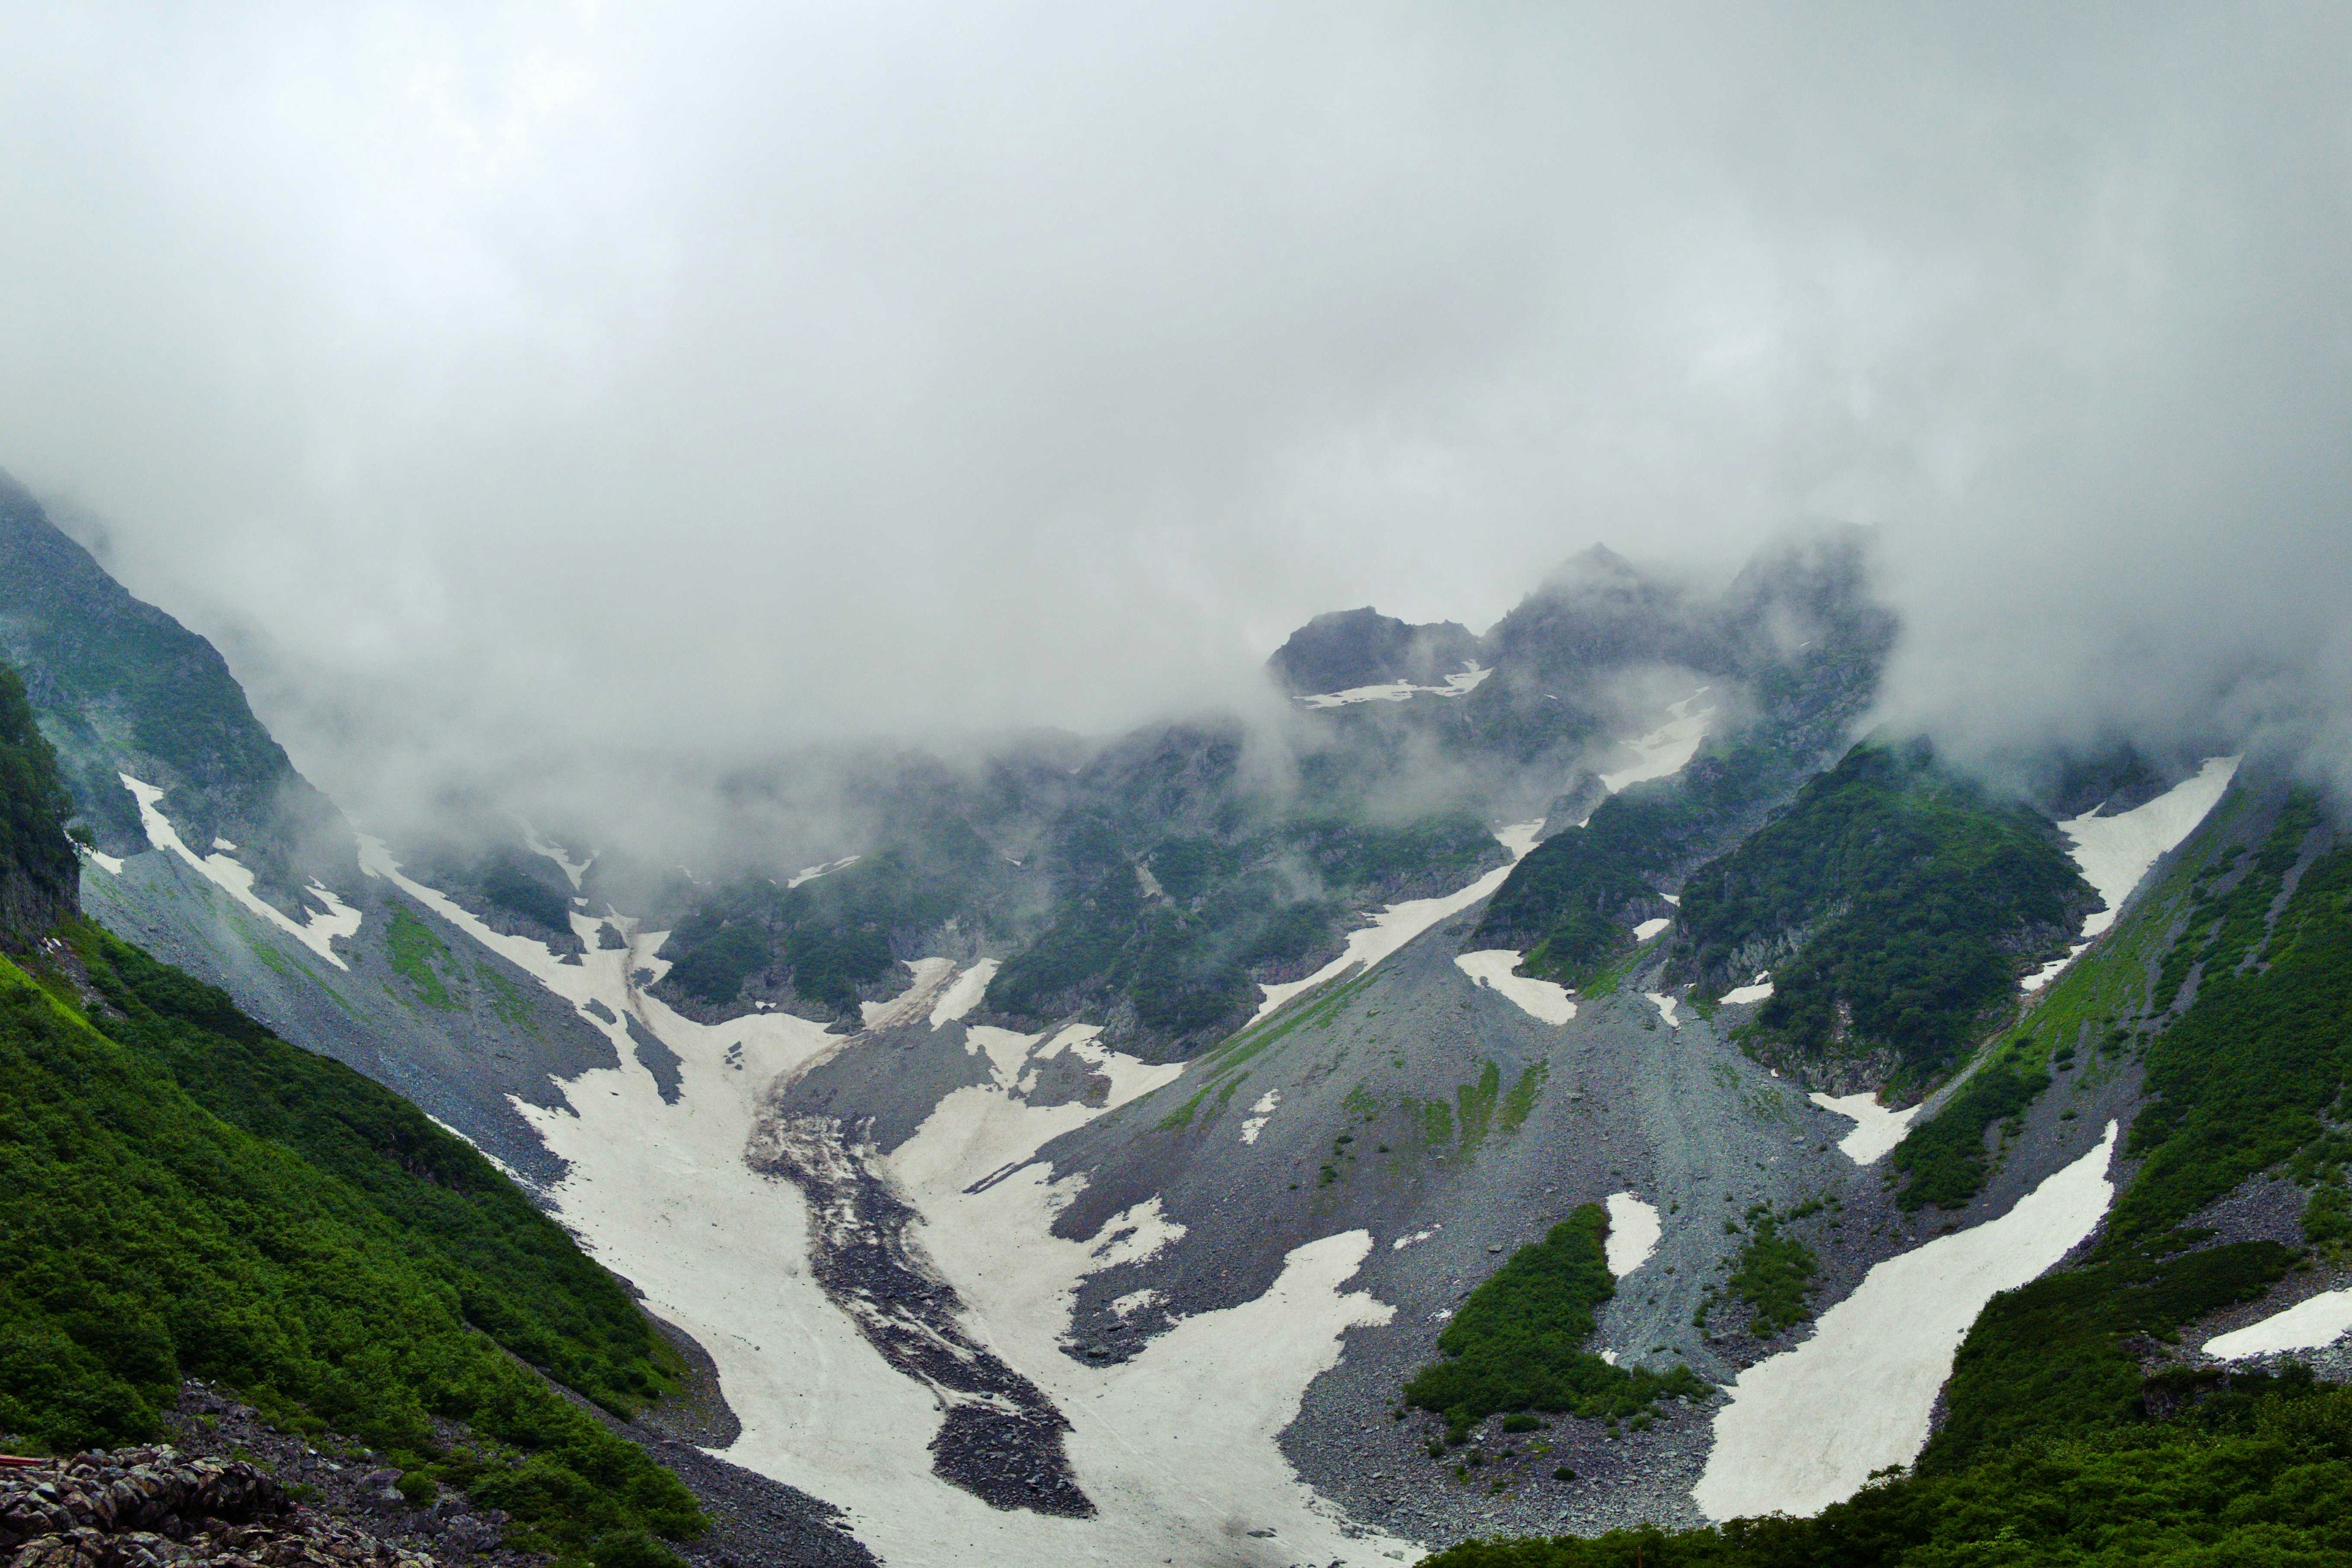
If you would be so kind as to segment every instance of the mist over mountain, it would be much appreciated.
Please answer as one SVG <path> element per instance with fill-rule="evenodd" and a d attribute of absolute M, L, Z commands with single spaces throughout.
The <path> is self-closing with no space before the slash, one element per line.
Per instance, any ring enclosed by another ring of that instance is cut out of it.
<path fill-rule="evenodd" d="M 1932 1568 L 1991 1560 L 2160 1565 L 2352 1559 L 2352 21 L 2337 7 L 1188 6 L 1157 11 L 402 4 L 114 11 L 0 4 L 0 1559 L 273 1562 L 314 1542 L 444 1568 L 1171 1563 L 1237 1568 Z"/>
<path fill-rule="evenodd" d="M 1140 27 L 1016 9 L 947 27 L 716 9 L 686 20 L 521 5 L 491 12 L 373 7 L 96 26 L 34 6 L 15 13 L 1 114 L 13 145 L 0 248 L 0 462 L 65 512 L 125 581 L 215 637 L 302 767 L 362 811 L 594 759 L 1052 726 L 1090 734 L 1253 700 L 1261 659 L 1334 605 L 1485 631 L 1551 566 L 1589 544 L 1718 577 L 1793 519 L 1875 523 L 1906 645 L 1889 673 L 1889 711 L 1981 752 L 2084 726 L 2164 740 L 2212 694 L 2237 727 L 2341 752 L 2344 405 L 2341 16 L 2325 7 L 1998 10 L 1964 16 L 1685 6 L 1509 17 L 1193 8 Z"/>

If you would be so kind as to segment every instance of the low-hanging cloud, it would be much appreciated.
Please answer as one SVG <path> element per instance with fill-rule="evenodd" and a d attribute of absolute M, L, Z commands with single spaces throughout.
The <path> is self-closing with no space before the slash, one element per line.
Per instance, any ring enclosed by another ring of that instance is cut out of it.
<path fill-rule="evenodd" d="M 1720 567 L 1794 519 L 1876 522 L 1906 634 L 1887 711 L 1982 752 L 2087 731 L 2187 742 L 2221 728 L 2288 735 L 2322 763 L 2347 754 L 2347 297 L 2351 21 L 2331 8 L 1528 7 L 514 6 L 9 8 L 0 98 L 0 466 L 76 509 L 126 580 L 221 639 L 299 761 L 360 809 L 462 773 L 495 786 L 600 753 L 751 755 L 784 739 L 1117 724 L 1244 698 L 1265 651 L 1309 614 L 1352 604 L 1482 624 L 1584 543 Z"/>

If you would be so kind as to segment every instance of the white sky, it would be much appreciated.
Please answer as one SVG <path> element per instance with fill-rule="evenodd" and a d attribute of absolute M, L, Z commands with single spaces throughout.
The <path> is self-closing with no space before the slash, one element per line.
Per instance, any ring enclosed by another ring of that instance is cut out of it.
<path fill-rule="evenodd" d="M 1636 555 L 1727 564 L 1792 518 L 1885 523 L 1895 593 L 1913 626 L 1895 702 L 1958 736 L 2100 721 L 2161 730 L 2208 691 L 2247 718 L 2326 731 L 2347 705 L 2347 251 L 2352 19 L 2333 7 L 1454 6 L 354 5 L 0 6 L 0 466 L 100 525 L 121 575 L 221 640 L 301 763 L 346 792 L 413 761 L 572 745 L 729 749 L 802 734 L 1048 723 L 1098 730 L 1234 693 L 1292 625 L 1353 604 L 1484 626 L 1559 559 L 1598 539 Z"/>

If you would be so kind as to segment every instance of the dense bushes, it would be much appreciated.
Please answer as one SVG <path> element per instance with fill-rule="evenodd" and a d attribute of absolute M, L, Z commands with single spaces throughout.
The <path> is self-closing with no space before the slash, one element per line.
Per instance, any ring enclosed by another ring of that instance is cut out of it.
<path fill-rule="evenodd" d="M 1984 1059 L 1934 1119 L 1913 1130 L 1894 1151 L 1891 1165 L 1906 1178 L 1897 1202 L 1907 1211 L 1931 1204 L 1949 1210 L 1963 1207 L 1984 1185 L 1992 1166 L 1985 1140 L 1989 1126 L 2019 1116 L 2048 1089 L 2052 1081 L 2030 1036 L 2004 1042 Z"/>
<path fill-rule="evenodd" d="M 72 804 L 58 780 L 53 754 L 38 730 L 21 681 L 13 669 L 0 663 L 0 945 L 25 950 L 74 902 L 79 873 L 75 851 L 66 835 L 65 823 L 73 814 Z"/>
<path fill-rule="evenodd" d="M 2192 939 L 2217 924 L 2217 935 L 2198 948 L 2203 968 L 2190 1008 L 2148 1047 L 2146 1068 L 2149 1101 L 2133 1128 L 2126 1152 L 2145 1159 L 2141 1173 L 2115 1211 L 2110 1229 L 2118 1241 L 2139 1242 L 2157 1237 L 2254 1173 L 2289 1160 L 2326 1137 L 2328 1119 L 2341 1120 L 2347 1085 L 2352 1078 L 2352 848 L 2337 848 L 2310 864 L 2271 930 L 2264 918 L 2309 824 L 2300 814 L 2289 814 L 2230 899 L 2201 905 L 2189 925 Z"/>
<path fill-rule="evenodd" d="M 701 1528 L 694 1500 L 667 1472 L 566 1403 L 509 1352 L 621 1409 L 659 1391 L 674 1361 L 622 1292 L 472 1150 L 394 1097 L 344 1068 L 278 1042 L 214 992 L 84 925 L 71 933 L 100 992 L 120 1020 L 84 1014 L 65 982 L 0 965 L 0 1427 L 56 1448 L 150 1437 L 184 1374 L 225 1382 L 284 1424 L 350 1433 L 410 1467 L 436 1466 L 520 1521 L 520 1543 L 583 1553 L 604 1532 L 641 1527 L 680 1537 Z M 436 1439 L 433 1416 L 467 1422 L 492 1447 L 457 1454 Z"/>
<path fill-rule="evenodd" d="M 1755 1019 L 1756 1033 L 1816 1057 L 1892 1047 L 1902 1076 L 1916 1080 L 1938 1073 L 1972 1037 L 1985 1015 L 2014 995 L 2021 953 L 2057 942 L 2095 900 L 2049 824 L 2022 804 L 1992 800 L 1979 787 L 1940 769 L 1923 742 L 1895 746 L 1865 742 L 1801 789 L 1786 813 L 1685 882 L 1680 920 L 1702 974 L 1720 974 L 1740 955 L 1782 944 L 1795 951 L 1772 965 L 1774 991 Z"/>
<path fill-rule="evenodd" d="M 1038 1023 L 1087 1002 L 1129 1005 L 1145 1027 L 1178 1038 L 1225 1033 L 1245 1020 L 1258 997 L 1253 973 L 1267 965 L 1297 966 L 1318 953 L 1337 951 L 1350 903 L 1457 887 L 1502 857 L 1495 839 L 1475 817 L 1441 814 L 1393 826 L 1318 816 L 1237 828 L 1228 838 L 1178 834 L 1132 854 L 1118 825 L 1101 816 L 1076 816 L 1059 825 L 1046 868 L 1055 887 L 1051 922 L 1002 966 L 987 993 L 990 1008 Z M 1147 892 L 1139 868 L 1157 881 L 1160 898 Z"/>
<path fill-rule="evenodd" d="M 2352 1560 L 2352 1389 L 2314 1386 L 2306 1378 L 2243 1378 L 2223 1385 L 2176 1418 L 2018 1445 L 1958 1473 L 1903 1477 L 1874 1486 L 1811 1519 L 1766 1518 L 1689 1531 L 1618 1531 L 1599 1538 L 1465 1542 L 1424 1560 L 1425 1568 L 1964 1568 L 2015 1563 L 2047 1568 L 2309 1568 Z"/>
<path fill-rule="evenodd" d="M 1662 1397 L 1704 1398 L 1707 1388 L 1685 1366 L 1664 1373 L 1613 1366 L 1582 1347 L 1595 1328 L 1594 1310 L 1614 1294 L 1614 1281 L 1605 1263 L 1606 1215 L 1597 1205 L 1583 1205 L 1550 1230 L 1544 1241 L 1519 1248 L 1496 1273 L 1472 1291 L 1437 1342 L 1445 1359 L 1418 1373 L 1404 1388 L 1406 1403 L 1443 1415 L 1457 1442 L 1479 1421 L 1499 1411 L 1541 1410 L 1587 1416 L 1632 1416 Z"/>

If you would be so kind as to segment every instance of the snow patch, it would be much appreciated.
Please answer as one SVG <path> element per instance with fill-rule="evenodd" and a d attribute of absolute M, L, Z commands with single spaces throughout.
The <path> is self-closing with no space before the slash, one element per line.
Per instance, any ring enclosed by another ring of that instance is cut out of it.
<path fill-rule="evenodd" d="M 332 949 L 332 941 L 350 938 L 361 928 L 362 913 L 342 904 L 331 891 L 314 881 L 304 888 L 305 893 L 320 903 L 324 912 L 309 911 L 307 920 L 299 923 L 254 892 L 255 873 L 220 849 L 200 858 L 185 843 L 158 805 L 166 791 L 120 773 L 121 783 L 133 795 L 146 836 L 156 849 L 173 852 L 255 914 L 295 938 L 341 970 L 350 967 Z M 109 868 L 119 873 L 120 860 Z"/>
<path fill-rule="evenodd" d="M 1676 773 L 1688 763 L 1705 739 L 1715 709 L 1696 707 L 1699 699 L 1712 689 L 1702 685 L 1689 696 L 1668 706 L 1665 723 L 1625 746 L 1632 758 L 1623 767 L 1599 774 L 1602 786 L 1612 795 L 1632 784 Z"/>
<path fill-rule="evenodd" d="M 2142 805 L 2108 818 L 2095 811 L 2060 825 L 2072 841 L 2071 852 L 2084 877 L 2106 901 L 2108 908 L 2086 919 L 2083 935 L 2087 941 L 2113 925 L 2121 907 L 2157 859 L 2179 845 L 2213 808 L 2235 775 L 2240 756 L 2207 758 L 2197 774 Z"/>
<path fill-rule="evenodd" d="M 1853 1295 L 1824 1311 L 1811 1340 L 1743 1371 L 1714 1421 L 1715 1444 L 1692 1497 L 1711 1521 L 1778 1512 L 1806 1517 L 1853 1495 L 1876 1468 L 1912 1462 L 1927 1438 L 1932 1410 L 1965 1331 L 1991 1296 L 2036 1279 L 2091 1233 L 2114 1196 L 2108 1173 L 2117 1126 L 2111 1121 L 2098 1147 L 2045 1180 L 2000 1219 L 1931 1242 L 1874 1266 Z"/>
<path fill-rule="evenodd" d="M 914 978 L 908 989 L 898 996 L 879 1002 L 860 1002 L 861 1019 L 866 1029 L 872 1030 L 903 1026 L 931 1008 L 954 968 L 952 960 L 933 956 L 908 961 Z"/>
<path fill-rule="evenodd" d="M 1899 1111 L 1883 1107 L 1874 1092 L 1866 1091 L 1835 1098 L 1818 1091 L 1809 1096 L 1812 1103 L 1856 1123 L 1840 1142 L 1840 1149 L 1859 1166 L 1867 1166 L 1893 1150 L 1901 1142 L 1925 1101 Z"/>
<path fill-rule="evenodd" d="M 1663 893 L 1659 896 L 1665 901 L 1678 908 L 1682 900 L 1679 895 Z"/>
<path fill-rule="evenodd" d="M 943 992 L 929 1016 L 929 1026 L 935 1030 L 950 1022 L 960 1021 L 978 1005 L 999 968 L 999 960 L 986 959 L 977 963 L 959 975 L 952 985 Z"/>
<path fill-rule="evenodd" d="M 1265 998 L 1250 1021 L 1255 1025 L 1295 997 L 1321 985 L 1358 965 L 1370 969 L 1434 925 L 1492 895 L 1507 877 L 1510 870 L 1533 847 L 1543 824 L 1539 821 L 1505 826 L 1496 837 L 1509 853 L 1511 860 L 1451 894 L 1387 906 L 1367 925 L 1350 932 L 1343 954 L 1300 982 L 1264 985 Z"/>
<path fill-rule="evenodd" d="M 77 844 L 77 847 L 84 858 L 113 875 L 120 876 L 122 870 L 124 862 L 121 858 L 110 856 L 89 846 Z"/>
<path fill-rule="evenodd" d="M 2341 1289 L 2315 1296 L 2248 1326 L 2207 1340 L 2202 1353 L 2221 1359 L 2236 1359 L 2261 1354 L 2315 1349 L 2326 1346 L 2352 1330 L 2352 1289 Z"/>
<path fill-rule="evenodd" d="M 1280 1089 L 1268 1089 L 1250 1109 L 1252 1113 L 1244 1122 L 1240 1131 L 1241 1141 L 1246 1144 L 1254 1144 L 1280 1101 Z"/>
<path fill-rule="evenodd" d="M 562 847 L 542 839 L 530 826 L 523 825 L 523 837 L 526 847 L 533 853 L 551 860 L 563 871 L 575 893 L 581 889 L 584 873 L 593 863 L 594 856 L 577 861 L 572 860 Z"/>
<path fill-rule="evenodd" d="M 1679 1000 L 1674 996 L 1656 992 L 1643 993 L 1646 999 L 1657 1007 L 1664 1021 L 1671 1028 L 1679 1028 L 1676 1014 Z"/>
<path fill-rule="evenodd" d="M 1136 1312 L 1156 1304 L 1161 1298 L 1161 1294 L 1157 1289 L 1146 1288 L 1114 1299 L 1109 1304 L 1112 1311 L 1123 1320 Z"/>
<path fill-rule="evenodd" d="M 1612 1276 L 1622 1279 L 1637 1270 L 1654 1254 L 1662 1235 L 1662 1222 L 1656 1206 L 1622 1191 L 1605 1199 L 1610 1226 L 1604 1249 L 1605 1261 Z"/>
<path fill-rule="evenodd" d="M 1402 1251 L 1410 1247 L 1430 1239 L 1437 1234 L 1443 1226 L 1433 1226 L 1428 1228 L 1398 1237 L 1391 1244 L 1392 1251 Z"/>
<path fill-rule="evenodd" d="M 1327 709 L 1371 701 L 1406 702 L 1418 693 L 1445 698 L 1458 698 L 1475 689 L 1494 672 L 1471 661 L 1460 671 L 1444 677 L 1443 685 L 1423 686 L 1402 680 L 1355 688 L 1335 692 L 1297 697 L 1297 700 L 1309 709 Z"/>
<path fill-rule="evenodd" d="M 1774 994 L 1769 972 L 1759 972 L 1750 984 L 1735 988 L 1723 994 L 1718 1003 L 1729 1005 L 1742 1005 L 1760 1002 L 1769 998 Z"/>
<path fill-rule="evenodd" d="M 1495 949 L 1458 954 L 1454 964 L 1477 984 L 1494 990 L 1538 1021 L 1553 1025 L 1564 1025 L 1575 1017 L 1577 1009 L 1569 991 L 1558 984 L 1515 973 L 1523 955 L 1518 950 Z"/>
<path fill-rule="evenodd" d="M 619 920 L 626 945 L 563 963 L 541 943 L 494 932 L 434 889 L 405 878 L 380 841 L 362 840 L 363 864 L 576 1005 L 604 1003 L 619 1060 L 564 1083 L 565 1107 L 515 1106 L 570 1170 L 549 1195 L 566 1226 L 710 1352 L 744 1431 L 724 1458 L 837 1503 L 858 1538 L 897 1568 L 959 1568 L 972 1562 L 1227 1562 L 1234 1521 L 1271 1531 L 1299 1559 L 1384 1568 L 1386 1558 L 1421 1556 L 1420 1544 L 1358 1529 L 1297 1479 L 1276 1443 L 1312 1379 L 1337 1363 L 1345 1331 L 1390 1321 L 1394 1310 L 1347 1286 L 1372 1245 L 1360 1229 L 1294 1249 L 1275 1286 L 1253 1302 L 1187 1319 L 1117 1367 L 1080 1365 L 1061 1352 L 1077 1287 L 1088 1274 L 1149 1257 L 1181 1234 L 1151 1200 L 1125 1211 L 1093 1243 L 1054 1237 L 1050 1225 L 1081 1184 L 1029 1160 L 1046 1141 L 1181 1075 L 1102 1047 L 1092 1026 L 1066 1028 L 1049 1040 L 975 1026 L 967 1045 L 989 1055 L 993 1081 L 954 1090 L 895 1154 L 861 1153 L 925 1218 L 918 1232 L 931 1263 L 961 1296 L 975 1337 L 1044 1390 L 1074 1425 L 1066 1445 L 1078 1481 L 1101 1511 L 1091 1521 L 997 1510 L 936 1476 L 928 1446 L 942 1417 L 934 1392 L 891 1367 L 809 1276 L 809 1205 L 790 1183 L 752 1171 L 743 1157 L 767 1086 L 843 1046 L 814 1022 L 774 1012 L 699 1026 L 639 992 L 633 981 L 662 935 Z M 1108 1106 L 1028 1107 L 1005 1087 L 1024 1063 L 1068 1051 L 1112 1080 Z M 666 1104 L 625 1033 L 633 1014 L 679 1057 L 680 1095 Z M 1011 1164 L 1014 1172 L 974 1193 L 965 1190 Z"/>
<path fill-rule="evenodd" d="M 817 878 L 843 869 L 857 862 L 863 857 L 852 855 L 830 862 L 803 868 L 788 879 L 786 884 L 787 891 Z"/>
<path fill-rule="evenodd" d="M 1645 942 L 1668 929 L 1673 922 L 1671 917 L 1656 917 L 1639 922 L 1633 930 L 1637 942 Z"/>

